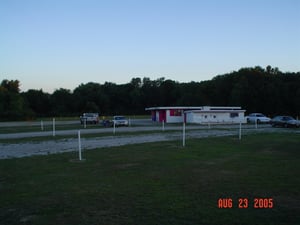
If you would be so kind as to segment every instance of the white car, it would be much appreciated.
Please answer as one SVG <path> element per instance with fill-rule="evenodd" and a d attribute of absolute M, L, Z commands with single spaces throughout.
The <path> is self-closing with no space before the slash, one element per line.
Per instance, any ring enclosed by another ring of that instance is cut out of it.
<path fill-rule="evenodd" d="M 129 124 L 128 120 L 124 117 L 126 116 L 114 116 L 112 121 L 112 125 L 115 125 L 116 127 L 119 126 L 128 126 Z"/>
<path fill-rule="evenodd" d="M 271 119 L 271 118 L 265 116 L 264 114 L 260 113 L 252 113 L 250 114 L 246 117 L 247 123 L 270 123 Z"/>

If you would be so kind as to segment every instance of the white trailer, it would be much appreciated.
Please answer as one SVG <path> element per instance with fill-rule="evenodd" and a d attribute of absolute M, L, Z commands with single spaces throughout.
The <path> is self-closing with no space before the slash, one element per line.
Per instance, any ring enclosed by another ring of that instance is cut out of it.
<path fill-rule="evenodd" d="M 204 106 L 203 109 L 199 110 L 192 110 L 183 112 L 185 113 L 187 123 L 209 124 L 218 124 L 223 123 L 221 124 L 232 123 L 246 123 L 246 120 L 244 115 L 246 110 L 242 110 L 241 107 L 216 107 Z"/>

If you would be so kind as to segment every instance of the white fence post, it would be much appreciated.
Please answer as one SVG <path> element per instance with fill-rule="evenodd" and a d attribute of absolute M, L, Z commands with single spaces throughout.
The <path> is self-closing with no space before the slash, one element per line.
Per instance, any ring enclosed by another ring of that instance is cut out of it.
<path fill-rule="evenodd" d="M 78 142 L 79 156 L 79 160 L 81 161 L 82 160 L 81 149 L 81 140 L 80 129 L 78 132 Z"/>
<path fill-rule="evenodd" d="M 186 139 L 185 135 L 186 137 L 185 132 L 185 121 L 183 124 L 183 140 L 182 144 L 184 148 L 185 146 L 185 137 Z"/>
<path fill-rule="evenodd" d="M 44 127 L 43 120 L 41 120 L 41 131 L 44 131 Z"/>
<path fill-rule="evenodd" d="M 162 119 L 162 131 L 166 130 L 165 129 L 164 119 L 163 121 Z"/>
<path fill-rule="evenodd" d="M 116 130 L 115 121 L 113 121 L 113 134 L 115 134 Z"/>
<path fill-rule="evenodd" d="M 239 140 L 241 140 L 241 139 L 242 125 L 240 121 L 239 128 Z"/>
<path fill-rule="evenodd" d="M 53 138 L 55 135 L 55 118 L 53 118 Z"/>

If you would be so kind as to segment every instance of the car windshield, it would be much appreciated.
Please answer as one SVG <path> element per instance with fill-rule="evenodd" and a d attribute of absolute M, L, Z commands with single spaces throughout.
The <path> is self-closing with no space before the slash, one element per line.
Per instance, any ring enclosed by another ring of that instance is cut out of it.
<path fill-rule="evenodd" d="M 287 117 L 282 118 L 287 121 L 292 120 L 294 120 L 294 118 L 289 116 L 285 116 Z"/>
<path fill-rule="evenodd" d="M 249 114 L 250 117 L 265 117 L 265 115 L 261 114 L 256 114 L 258 113 L 255 114 L 254 112 L 253 114 Z"/>
<path fill-rule="evenodd" d="M 85 114 L 84 115 L 84 116 L 89 117 L 96 117 L 98 115 L 94 114 L 87 113 Z"/>
<path fill-rule="evenodd" d="M 125 117 L 123 116 L 119 116 L 115 117 L 115 120 L 125 120 Z"/>

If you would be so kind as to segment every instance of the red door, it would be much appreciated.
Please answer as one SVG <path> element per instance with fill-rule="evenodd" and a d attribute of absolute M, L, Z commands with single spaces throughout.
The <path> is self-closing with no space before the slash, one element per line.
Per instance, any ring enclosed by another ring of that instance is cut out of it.
<path fill-rule="evenodd" d="M 162 121 L 166 122 L 166 110 L 162 110 L 160 111 L 159 112 L 159 122 L 163 122 Z"/>

